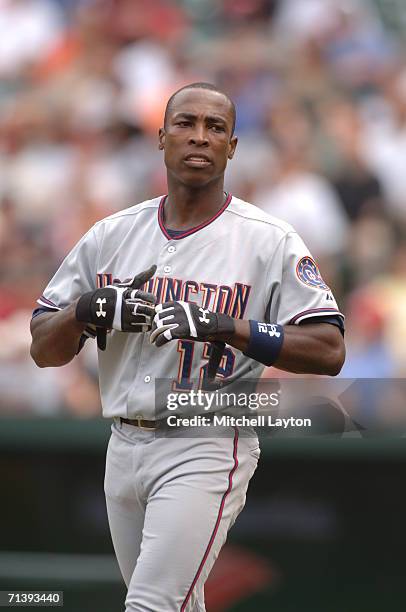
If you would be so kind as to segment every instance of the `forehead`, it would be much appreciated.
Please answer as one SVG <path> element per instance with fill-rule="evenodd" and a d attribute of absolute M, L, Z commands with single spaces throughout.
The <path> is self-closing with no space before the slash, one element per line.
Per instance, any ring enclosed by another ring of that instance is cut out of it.
<path fill-rule="evenodd" d="M 232 123 L 233 119 L 232 107 L 229 100 L 222 93 L 210 90 L 200 89 L 187 89 L 178 93 L 171 104 L 169 115 L 172 116 L 178 113 L 189 113 L 201 116 L 211 116 L 216 115 L 222 118 L 227 122 Z"/>

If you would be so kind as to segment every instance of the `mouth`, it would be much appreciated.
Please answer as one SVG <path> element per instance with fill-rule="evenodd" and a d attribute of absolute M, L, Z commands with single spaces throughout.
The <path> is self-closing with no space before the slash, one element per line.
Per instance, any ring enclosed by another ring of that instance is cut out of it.
<path fill-rule="evenodd" d="M 209 166 L 212 163 L 210 159 L 206 155 L 202 154 L 189 154 L 184 158 L 184 162 L 188 167 L 197 168 L 201 168 Z"/>

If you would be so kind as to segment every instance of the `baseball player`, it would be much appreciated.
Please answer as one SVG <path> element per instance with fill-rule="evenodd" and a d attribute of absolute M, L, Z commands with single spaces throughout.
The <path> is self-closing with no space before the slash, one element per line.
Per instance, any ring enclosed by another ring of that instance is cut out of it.
<path fill-rule="evenodd" d="M 104 417 L 114 420 L 106 460 L 105 490 L 109 524 L 118 562 L 127 587 L 126 612 L 205 611 L 203 586 L 234 521 L 244 506 L 248 484 L 257 466 L 260 451 L 257 436 L 243 436 L 237 428 L 225 428 L 225 435 L 191 437 L 187 427 L 179 427 L 162 438 L 155 433 L 160 424 L 155 408 L 154 379 L 171 379 L 174 390 L 190 390 L 195 381 L 202 383 L 209 377 L 210 355 L 216 355 L 217 377 L 225 382 L 241 378 L 258 379 L 265 365 L 293 372 L 337 375 L 344 361 L 343 320 L 333 296 L 302 240 L 290 226 L 224 191 L 224 172 L 236 149 L 234 104 L 222 91 L 207 83 L 195 83 L 182 88 L 169 99 L 158 141 L 167 167 L 168 194 L 123 210 L 95 224 L 67 256 L 41 296 L 32 320 L 32 356 L 39 367 L 60 366 L 72 360 L 88 337 L 97 336 L 100 388 Z"/>

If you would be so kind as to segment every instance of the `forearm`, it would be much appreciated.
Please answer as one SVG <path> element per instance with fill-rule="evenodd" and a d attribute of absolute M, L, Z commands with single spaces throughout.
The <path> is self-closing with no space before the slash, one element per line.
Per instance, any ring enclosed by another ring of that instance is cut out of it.
<path fill-rule="evenodd" d="M 295 373 L 309 373 L 323 375 L 337 375 L 340 371 L 344 362 L 345 354 L 345 349 L 341 334 L 338 328 L 330 324 L 323 324 L 333 332 L 337 332 L 337 336 L 333 335 L 320 335 L 313 333 L 315 330 L 320 331 L 320 324 L 315 323 L 304 326 L 294 325 L 289 325 L 284 327 L 284 340 L 281 352 L 278 359 L 274 365 L 280 369 Z"/>
<path fill-rule="evenodd" d="M 78 322 L 75 317 L 76 301 L 74 303 L 62 310 L 54 313 L 44 313 L 34 318 L 31 322 L 32 343 L 30 352 L 33 359 L 39 367 L 55 367 L 63 365 L 71 361 L 76 354 L 78 349 L 81 336 L 86 326 L 86 323 Z"/>
<path fill-rule="evenodd" d="M 273 365 L 279 369 L 295 373 L 306 373 L 330 375 L 338 374 L 344 362 L 345 351 L 343 339 L 338 328 L 328 323 L 301 325 L 284 325 L 284 337 L 282 347 L 277 360 Z M 250 338 L 250 329 L 249 322 L 244 320 L 235 320 L 235 330 L 232 336 L 217 338 L 244 352 L 247 350 Z"/>
<path fill-rule="evenodd" d="M 336 325 L 325 322 L 306 324 L 302 326 L 288 325 L 282 328 L 280 325 L 255 321 L 237 320 L 223 313 L 216 313 L 182 301 L 175 301 L 157 305 L 150 340 L 158 347 L 176 339 L 186 338 L 193 340 L 226 343 L 238 349 L 251 358 L 265 365 L 273 365 L 281 369 L 296 373 L 307 373 L 331 375 L 338 374 L 344 361 L 345 350 L 342 334 Z M 219 353 L 217 353 L 211 364 L 215 363 Z"/>

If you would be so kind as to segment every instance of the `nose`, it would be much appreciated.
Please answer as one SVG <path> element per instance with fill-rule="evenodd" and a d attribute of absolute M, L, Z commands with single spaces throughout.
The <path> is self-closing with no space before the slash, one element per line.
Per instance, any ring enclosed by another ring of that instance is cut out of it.
<path fill-rule="evenodd" d="M 208 145 L 208 141 L 207 134 L 205 127 L 202 125 L 196 125 L 195 128 L 190 136 L 189 140 L 189 144 L 197 146 L 206 146 Z"/>

